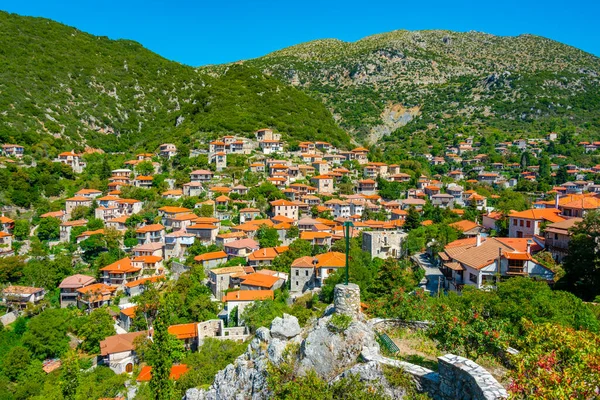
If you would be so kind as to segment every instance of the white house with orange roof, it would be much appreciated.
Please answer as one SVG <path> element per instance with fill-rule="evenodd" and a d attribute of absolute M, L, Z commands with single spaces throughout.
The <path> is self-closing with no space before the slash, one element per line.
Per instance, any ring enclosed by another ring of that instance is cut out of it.
<path fill-rule="evenodd" d="M 102 280 L 104 284 L 112 286 L 121 286 L 129 282 L 136 280 L 140 275 L 142 268 L 138 266 L 134 266 L 130 258 L 126 257 L 100 269 L 102 276 Z"/>
<path fill-rule="evenodd" d="M 509 221 L 509 237 L 514 238 L 525 238 L 532 237 L 536 235 L 540 235 L 542 224 L 560 222 L 566 219 L 560 215 L 560 210 L 553 208 L 545 208 L 543 209 L 531 209 L 519 212 L 513 212 L 508 215 Z"/>
<path fill-rule="evenodd" d="M 482 289 L 496 283 L 498 274 L 502 277 L 527 276 L 550 281 L 554 280 L 554 273 L 537 262 L 531 255 L 541 250 L 540 246 L 531 239 L 523 238 L 483 238 L 479 235 L 473 238 L 461 239 L 450 243 L 438 255 L 442 261 L 442 271 L 447 281 L 447 290 L 460 291 L 467 285 Z"/>
<path fill-rule="evenodd" d="M 82 159 L 81 155 L 76 153 L 72 149 L 72 151 L 60 153 L 57 158 L 52 161 L 55 162 L 59 162 L 64 164 L 70 166 L 75 173 L 79 173 L 83 172 L 84 168 L 86 167 L 86 163 Z"/>
<path fill-rule="evenodd" d="M 273 290 L 238 290 L 226 293 L 222 298 L 223 303 L 225 303 L 224 311 L 228 318 L 229 318 L 233 310 L 237 309 L 236 320 L 239 322 L 245 308 L 257 301 L 272 300 L 274 299 L 274 294 Z"/>
<path fill-rule="evenodd" d="M 311 183 L 317 187 L 317 193 L 321 194 L 326 193 L 333 193 L 335 189 L 334 186 L 334 180 L 331 176 L 325 175 L 318 175 L 311 178 Z"/>
<path fill-rule="evenodd" d="M 164 243 L 165 227 L 160 224 L 149 224 L 136 229 L 136 235 L 139 244 L 150 243 L 154 243 L 159 242 Z"/>
<path fill-rule="evenodd" d="M 171 233 L 165 234 L 165 248 L 164 246 L 165 258 L 168 260 L 172 258 L 183 258 L 186 253 L 187 249 L 194 244 L 195 236 L 194 234 L 186 232 L 185 230 L 178 230 Z"/>
<path fill-rule="evenodd" d="M 170 143 L 160 144 L 158 154 L 162 157 L 166 158 L 170 158 L 174 157 L 177 153 L 177 148 L 174 144 Z"/>
<path fill-rule="evenodd" d="M 292 201 L 280 199 L 281 200 L 270 201 L 271 209 L 271 213 L 273 217 L 280 216 L 284 216 L 291 219 L 296 220 L 298 219 L 298 205 Z"/>
<path fill-rule="evenodd" d="M 69 218 L 73 211 L 77 207 L 91 207 L 93 200 L 92 198 L 81 196 L 76 196 L 66 199 L 65 204 L 65 210 L 66 213 Z"/>
<path fill-rule="evenodd" d="M 226 252 L 222 251 L 211 252 L 202 254 L 194 257 L 194 261 L 198 263 L 203 266 L 204 270 L 207 271 L 218 266 L 227 262 L 228 258 Z"/>
<path fill-rule="evenodd" d="M 14 144 L 3 144 L 2 147 L 2 154 L 9 157 L 14 157 L 19 159 L 23 157 L 24 153 L 24 147 L 20 145 Z"/>
<path fill-rule="evenodd" d="M 290 292 L 301 293 L 322 286 L 325 280 L 336 271 L 345 267 L 345 254 L 337 252 L 329 252 L 312 257 L 308 256 L 299 258 L 293 261 L 289 278 L 290 282 Z"/>

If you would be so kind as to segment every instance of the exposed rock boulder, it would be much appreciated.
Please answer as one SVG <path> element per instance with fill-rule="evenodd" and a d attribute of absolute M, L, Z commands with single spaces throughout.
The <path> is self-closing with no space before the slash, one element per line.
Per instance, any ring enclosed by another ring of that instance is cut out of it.
<path fill-rule="evenodd" d="M 283 318 L 279 317 L 276 318 L 272 321 L 270 333 L 272 337 L 281 339 L 286 340 L 293 338 L 301 333 L 301 328 L 296 317 L 284 313 Z"/>

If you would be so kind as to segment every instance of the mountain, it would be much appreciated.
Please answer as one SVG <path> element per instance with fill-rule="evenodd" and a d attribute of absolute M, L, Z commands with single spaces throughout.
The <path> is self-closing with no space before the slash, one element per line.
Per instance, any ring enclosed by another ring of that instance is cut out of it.
<path fill-rule="evenodd" d="M 600 129 L 600 59 L 583 51 L 537 36 L 500 37 L 476 32 L 461 33 L 446 31 L 396 31 L 368 37 L 353 43 L 336 40 L 319 40 L 287 48 L 256 59 L 231 64 L 194 68 L 167 60 L 131 41 L 97 37 L 46 19 L 26 17 L 0 12 L 0 142 L 16 142 L 24 145 L 36 156 L 53 156 L 59 150 L 89 147 L 110 151 L 155 150 L 159 143 L 168 142 L 193 146 L 224 133 L 250 135 L 256 129 L 270 127 L 282 132 L 287 141 L 324 140 L 347 149 L 353 141 L 384 142 L 413 151 L 431 145 L 432 140 L 451 140 L 463 132 L 546 132 L 561 126 L 594 133 Z"/>
<path fill-rule="evenodd" d="M 332 111 L 340 125 L 360 138 L 366 138 L 373 142 L 403 126 L 410 131 L 443 129 L 471 124 L 485 124 L 507 129 L 531 129 L 531 122 L 564 119 L 576 124 L 595 123 L 597 128 L 600 124 L 600 58 L 563 44 L 537 36 L 502 37 L 476 32 L 461 33 L 448 31 L 396 31 L 367 37 L 352 44 L 336 40 L 318 40 L 284 49 L 246 63 L 306 91 L 312 96 L 323 101 Z"/>
<path fill-rule="evenodd" d="M 256 129 L 270 127 L 278 130 L 292 140 L 314 139 L 327 140 L 342 146 L 349 146 L 349 136 L 338 127 L 325 105 L 301 91 L 272 77 L 263 75 L 251 66 L 233 65 L 215 77 L 207 72 L 164 59 L 134 42 L 97 37 L 46 19 L 26 17 L 0 12 L 0 141 L 26 145 L 36 154 L 42 156 L 70 146 L 81 149 L 86 146 L 112 151 L 139 149 L 155 150 L 161 142 L 191 143 L 193 139 L 204 139 L 218 133 L 250 134 Z"/>

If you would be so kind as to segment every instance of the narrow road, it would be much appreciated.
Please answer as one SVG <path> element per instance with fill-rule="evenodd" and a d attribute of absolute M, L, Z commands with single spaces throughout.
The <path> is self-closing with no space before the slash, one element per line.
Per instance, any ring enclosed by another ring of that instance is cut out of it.
<path fill-rule="evenodd" d="M 441 290 L 443 290 L 443 286 L 440 282 L 440 278 L 444 278 L 441 270 L 432 263 L 429 257 L 426 253 L 417 253 L 411 257 L 425 272 L 425 278 L 427 279 L 427 283 L 423 285 L 420 284 L 420 288 L 421 287 L 428 291 L 433 295 L 437 294 L 438 288 L 438 284 Z"/>

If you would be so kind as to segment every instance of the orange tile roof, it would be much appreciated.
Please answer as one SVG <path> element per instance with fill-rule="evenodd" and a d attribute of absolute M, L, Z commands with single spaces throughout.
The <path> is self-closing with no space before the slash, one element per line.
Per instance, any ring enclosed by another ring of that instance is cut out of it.
<path fill-rule="evenodd" d="M 136 233 L 140 233 L 155 232 L 160 231 L 165 229 L 164 225 L 158 224 L 149 224 L 151 225 L 146 225 L 137 229 L 136 228 Z"/>
<path fill-rule="evenodd" d="M 160 208 L 157 210 L 167 213 L 190 213 L 192 210 L 188 208 L 175 206 L 164 206 Z"/>
<path fill-rule="evenodd" d="M 227 258 L 227 254 L 223 251 L 217 251 L 215 252 L 211 252 L 200 255 L 194 257 L 194 260 L 200 262 L 219 259 L 226 258 Z"/>
<path fill-rule="evenodd" d="M 108 337 L 100 342 L 101 353 L 102 357 L 110 354 L 134 350 L 135 349 L 134 342 L 137 337 L 147 335 L 147 331 L 142 331 L 138 332 L 132 332 L 124 334 L 115 335 Z"/>
<path fill-rule="evenodd" d="M 519 212 L 513 212 L 508 215 L 511 218 L 518 218 L 536 220 L 544 220 L 552 222 L 557 222 L 562 221 L 566 218 L 559 216 L 560 210 L 552 208 L 545 208 L 541 209 L 531 209 Z"/>
<path fill-rule="evenodd" d="M 172 365 L 169 378 L 172 380 L 177 380 L 190 369 L 184 363 L 180 365 Z M 141 369 L 137 379 L 138 382 L 149 382 L 151 379 L 151 374 L 152 366 L 145 366 Z"/>
<path fill-rule="evenodd" d="M 281 279 L 275 276 L 262 274 L 258 273 L 254 273 L 245 276 L 241 279 L 243 279 L 241 283 L 244 285 L 260 287 L 271 288 Z"/>
<path fill-rule="evenodd" d="M 331 233 L 325 232 L 301 232 L 300 235 L 300 239 L 305 240 L 323 239 L 332 237 Z"/>
<path fill-rule="evenodd" d="M 456 222 L 449 225 L 449 226 L 458 230 L 464 233 L 473 229 L 480 227 L 480 225 L 472 221 L 466 220 L 462 220 L 457 222 Z"/>
<path fill-rule="evenodd" d="M 274 299 L 274 294 L 273 290 L 239 290 L 237 291 L 229 292 L 224 295 L 222 299 L 223 302 L 234 301 L 251 301 L 270 300 Z"/>
<path fill-rule="evenodd" d="M 177 339 L 186 339 L 196 337 L 198 336 L 197 327 L 197 323 L 189 323 L 185 324 L 172 325 L 168 327 L 168 333 L 172 335 L 176 336 Z"/>
<path fill-rule="evenodd" d="M 277 256 L 284 252 L 288 250 L 288 246 L 279 246 L 281 247 L 263 248 L 255 251 L 248 256 L 248 261 L 274 260 Z"/>
<path fill-rule="evenodd" d="M 115 274 L 119 274 L 132 272 L 136 272 L 141 270 L 141 268 L 135 267 L 131 264 L 131 260 L 127 257 L 124 258 L 106 266 L 100 269 L 100 271 L 106 271 Z"/>

